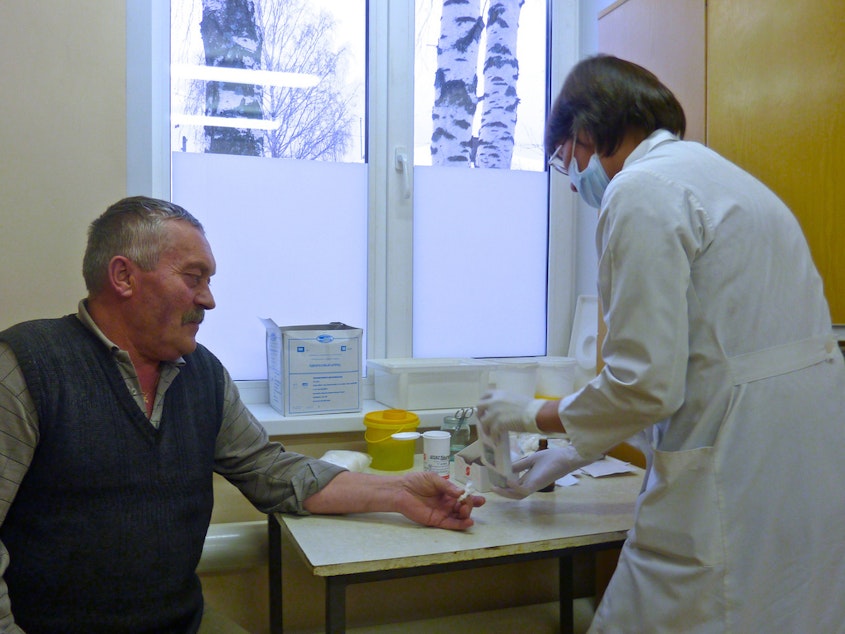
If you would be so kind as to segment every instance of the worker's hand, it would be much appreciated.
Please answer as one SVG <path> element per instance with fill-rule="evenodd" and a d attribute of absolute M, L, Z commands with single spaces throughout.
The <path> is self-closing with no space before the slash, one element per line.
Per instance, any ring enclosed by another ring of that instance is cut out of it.
<path fill-rule="evenodd" d="M 595 459 L 584 459 L 571 444 L 563 447 L 551 447 L 545 450 L 535 452 L 513 463 L 512 467 L 516 477 L 509 481 L 507 488 L 495 488 L 496 492 L 506 497 L 521 499 L 553 482 L 567 474 L 591 463 Z"/>
<path fill-rule="evenodd" d="M 542 433 L 537 426 L 536 417 L 540 409 L 547 401 L 499 390 L 486 392 L 481 398 L 476 409 L 479 424 L 487 436 L 497 438 L 503 431 Z"/>
<path fill-rule="evenodd" d="M 482 506 L 486 501 L 483 496 L 470 495 L 460 502 L 459 499 L 464 490 L 433 472 L 410 472 L 402 478 L 402 493 L 398 501 L 398 511 L 408 518 L 421 524 L 448 529 L 461 530 L 468 528 L 474 523 L 470 516 L 473 508 Z"/>
<path fill-rule="evenodd" d="M 468 464 L 476 463 L 481 465 L 481 459 L 483 448 L 480 440 L 477 440 L 468 445 L 463 449 L 459 451 L 456 455 L 461 457 Z"/>

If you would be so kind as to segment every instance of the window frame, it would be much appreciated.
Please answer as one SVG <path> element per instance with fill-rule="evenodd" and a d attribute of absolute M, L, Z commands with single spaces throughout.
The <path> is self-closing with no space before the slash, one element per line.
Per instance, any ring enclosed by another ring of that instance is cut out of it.
<path fill-rule="evenodd" d="M 367 302 L 368 358 L 410 357 L 412 353 L 413 195 L 404 198 L 407 177 L 413 192 L 413 148 L 414 0 L 368 0 L 368 32 L 382 37 L 368 36 L 367 116 L 368 208 L 368 277 Z M 127 192 L 169 199 L 171 190 L 169 118 L 169 0 L 152 0 L 148 4 L 126 0 L 127 136 Z M 576 296 L 577 199 L 563 178 L 549 178 L 549 200 L 547 271 L 547 355 L 567 356 Z M 547 0 L 553 49 L 547 52 L 551 99 L 579 54 L 579 0 Z M 406 177 L 396 157 L 404 152 L 410 172 Z M 364 387 L 364 396 L 373 394 L 369 378 Z M 398 100 L 395 95 L 409 95 Z"/>

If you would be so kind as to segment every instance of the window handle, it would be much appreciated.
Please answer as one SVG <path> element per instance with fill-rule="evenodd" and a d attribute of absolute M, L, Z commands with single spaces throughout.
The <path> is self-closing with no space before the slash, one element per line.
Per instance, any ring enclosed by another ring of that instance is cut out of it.
<path fill-rule="evenodd" d="M 410 170 L 409 159 L 407 151 L 404 147 L 396 147 L 394 155 L 394 166 L 396 171 L 402 173 L 403 179 L 403 198 L 406 199 L 410 198 L 411 189 L 410 178 Z"/>

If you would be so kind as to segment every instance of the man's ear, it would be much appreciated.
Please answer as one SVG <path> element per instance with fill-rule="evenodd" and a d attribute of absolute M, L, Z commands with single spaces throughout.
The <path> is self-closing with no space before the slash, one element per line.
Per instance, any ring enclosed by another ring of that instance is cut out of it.
<path fill-rule="evenodd" d="M 135 288 L 134 265 L 127 257 L 118 255 L 112 258 L 109 263 L 108 272 L 108 279 L 109 285 L 116 293 L 122 297 L 127 297 L 131 296 Z"/>

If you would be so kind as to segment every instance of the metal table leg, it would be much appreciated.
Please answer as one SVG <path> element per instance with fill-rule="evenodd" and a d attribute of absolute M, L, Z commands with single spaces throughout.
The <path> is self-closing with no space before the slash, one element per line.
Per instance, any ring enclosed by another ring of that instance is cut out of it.
<path fill-rule="evenodd" d="M 346 624 L 346 591 L 347 581 L 342 577 L 327 577 L 326 582 L 325 609 L 325 631 L 329 634 L 341 634 L 345 632 Z"/>
<path fill-rule="evenodd" d="M 572 555 L 559 557 L 559 596 L 560 618 L 560 630 L 561 634 L 573 634 L 574 630 L 574 606 L 573 602 L 574 588 L 574 568 Z"/>
<path fill-rule="evenodd" d="M 282 581 L 282 564 L 281 527 L 274 515 L 270 514 L 268 518 L 268 542 L 269 600 L 270 634 L 283 634 L 283 604 Z"/>

